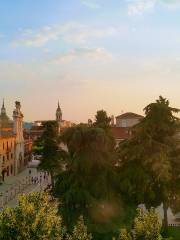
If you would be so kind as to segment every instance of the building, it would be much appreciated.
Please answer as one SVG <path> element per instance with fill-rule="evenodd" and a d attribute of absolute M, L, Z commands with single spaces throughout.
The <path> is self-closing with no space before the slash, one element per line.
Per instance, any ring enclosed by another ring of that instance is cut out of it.
<path fill-rule="evenodd" d="M 113 136 L 115 137 L 117 145 L 122 141 L 130 138 L 131 136 L 131 128 L 140 122 L 143 118 L 144 117 L 140 115 L 135 113 L 129 112 L 122 114 L 116 117 L 116 122 L 115 124 L 113 123 L 111 128 Z"/>
<path fill-rule="evenodd" d="M 32 150 L 33 142 L 30 136 L 30 131 L 29 129 L 25 129 L 23 130 L 24 142 L 24 164 L 26 165 L 31 161 L 32 155 Z"/>
<path fill-rule="evenodd" d="M 30 130 L 30 136 L 33 141 L 34 141 L 41 136 L 44 131 L 44 126 L 43 126 L 45 122 L 50 121 L 56 121 L 58 124 L 58 132 L 59 134 L 67 128 L 74 126 L 75 124 L 70 121 L 64 120 L 62 118 L 62 111 L 58 100 L 58 105 L 55 114 L 55 120 L 38 120 L 34 122 Z"/>
<path fill-rule="evenodd" d="M 13 120 L 12 120 L 7 116 L 5 107 L 4 103 L 4 99 L 3 102 L 0 117 L 0 175 L 4 180 L 4 176 L 15 175 L 19 172 L 25 167 L 24 156 L 24 146 L 23 125 L 23 115 L 21 111 L 21 106 L 20 102 L 16 101 L 15 104 L 15 108 L 13 112 Z"/>
<path fill-rule="evenodd" d="M 135 113 L 129 112 L 126 113 L 122 114 L 116 117 L 116 127 L 123 127 L 128 128 L 132 127 L 138 123 L 139 123 L 139 121 L 144 117 Z"/>

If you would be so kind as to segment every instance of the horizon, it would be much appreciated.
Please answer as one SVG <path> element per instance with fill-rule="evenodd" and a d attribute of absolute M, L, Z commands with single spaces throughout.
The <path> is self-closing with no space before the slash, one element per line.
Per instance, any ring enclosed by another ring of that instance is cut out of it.
<path fill-rule="evenodd" d="M 8 116 L 11 117 L 15 100 L 21 101 L 24 120 L 29 122 L 40 119 L 44 120 L 54 118 L 59 99 L 63 114 L 63 119 L 75 122 L 86 122 L 89 118 L 94 119 L 97 110 L 104 109 L 110 115 L 116 116 L 122 112 L 133 112 L 143 115 L 143 108 L 148 104 L 155 101 L 161 95 L 169 100 L 171 106 L 179 108 L 180 104 L 179 92 L 180 86 L 180 30 L 178 24 L 180 20 L 180 0 L 174 0 L 111 0 L 70 0 L 66 2 L 43 0 L 27 2 L 22 0 L 13 1 L 7 0 L 0 4 L 0 87 L 1 93 L 0 106 L 4 96 Z"/>

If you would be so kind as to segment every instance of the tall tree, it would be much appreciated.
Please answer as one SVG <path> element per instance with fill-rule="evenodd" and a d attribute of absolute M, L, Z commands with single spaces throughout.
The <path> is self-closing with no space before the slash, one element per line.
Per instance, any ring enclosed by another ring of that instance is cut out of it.
<path fill-rule="evenodd" d="M 140 203 L 144 203 L 148 206 L 156 206 L 163 202 L 164 216 L 164 226 L 167 227 L 168 223 L 167 214 L 167 210 L 174 197 L 178 197 L 177 195 L 179 191 L 178 186 L 180 170 L 180 158 L 179 149 L 180 145 L 177 135 L 179 128 L 179 119 L 173 115 L 178 112 L 178 109 L 169 107 L 169 101 L 162 97 L 158 97 L 160 98 L 154 103 L 149 104 L 144 110 L 146 116 L 139 124 L 134 127 L 133 131 L 133 135 L 131 139 L 122 143 L 119 148 L 120 168 L 119 167 L 121 185 L 120 187 L 126 196 L 134 200 L 136 204 Z"/>
<path fill-rule="evenodd" d="M 58 125 L 56 121 L 48 121 L 44 123 L 44 131 L 41 137 L 42 151 L 42 158 L 39 168 L 49 172 L 51 176 L 52 184 L 53 188 L 54 186 L 54 179 L 55 175 L 61 171 L 63 160 L 66 154 L 67 153 L 60 148 L 59 147 L 59 140 L 58 129 Z"/>
<path fill-rule="evenodd" d="M 90 127 L 84 125 L 80 125 L 68 129 L 64 132 L 61 138 L 63 142 L 67 145 L 69 152 L 69 158 L 68 158 L 66 171 L 62 172 L 57 179 L 55 189 L 55 196 L 59 198 L 62 205 L 61 211 L 65 219 L 68 224 L 74 224 L 79 216 L 82 215 L 93 225 L 97 228 L 97 224 L 106 223 L 118 214 L 117 196 L 115 193 L 115 174 L 113 162 L 114 154 L 114 148 L 112 145 L 111 139 L 102 128 Z"/>

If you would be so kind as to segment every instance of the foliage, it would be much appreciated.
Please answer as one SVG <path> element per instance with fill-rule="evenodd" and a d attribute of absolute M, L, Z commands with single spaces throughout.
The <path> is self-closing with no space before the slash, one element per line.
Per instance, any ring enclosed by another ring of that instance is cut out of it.
<path fill-rule="evenodd" d="M 66 170 L 58 175 L 55 188 L 55 196 L 59 198 L 61 203 L 60 210 L 68 226 L 74 225 L 74 223 L 80 215 L 83 215 L 87 221 L 89 226 L 91 225 L 93 229 L 97 228 L 98 224 L 106 224 L 110 226 L 109 222 L 118 215 L 121 207 L 119 204 L 120 195 L 117 195 L 116 186 L 116 176 L 115 167 L 113 163 L 114 159 L 114 147 L 111 139 L 104 129 L 82 125 L 81 125 L 67 129 L 61 136 L 62 141 L 67 145 L 69 156 L 67 161 Z"/>
<path fill-rule="evenodd" d="M 118 150 L 120 159 L 119 166 L 119 173 L 121 185 L 120 186 L 121 191 L 126 195 L 126 199 L 133 200 L 136 204 L 145 203 L 147 207 L 160 205 L 163 201 L 164 211 L 165 227 L 167 227 L 167 209 L 171 204 L 175 198 L 179 199 L 179 179 L 178 177 L 180 173 L 180 158 L 179 141 L 176 135 L 179 129 L 179 120 L 173 114 L 178 112 L 180 110 L 169 107 L 169 101 L 161 97 L 154 103 L 150 103 L 144 110 L 146 115 L 144 119 L 132 130 L 133 134 L 130 140 L 121 143 Z"/>
<path fill-rule="evenodd" d="M 120 231 L 119 240 L 131 240 L 132 239 L 130 235 L 127 231 L 127 229 L 121 229 Z"/>
<path fill-rule="evenodd" d="M 42 147 L 43 145 L 42 156 L 42 160 L 39 166 L 39 168 L 49 172 L 51 174 L 52 184 L 54 187 L 54 176 L 61 171 L 62 171 L 64 160 L 67 154 L 65 153 L 67 152 L 60 148 L 59 147 L 59 140 L 58 129 L 58 125 L 56 121 L 48 121 L 44 123 L 44 131 L 41 137 Z"/>
<path fill-rule="evenodd" d="M 57 214 L 57 205 L 54 203 L 49 201 L 49 197 L 47 194 L 39 193 L 32 193 L 28 195 L 22 194 L 19 198 L 19 202 L 17 207 L 13 208 L 7 208 L 0 213 L 0 239 L 5 240 L 50 240 L 48 239 L 55 240 L 61 240 L 63 235 L 64 230 L 62 226 L 61 219 Z"/>
<path fill-rule="evenodd" d="M 105 129 L 108 129 L 110 126 L 111 118 L 107 116 L 107 115 L 106 111 L 102 110 L 98 110 L 100 111 L 97 111 L 95 118 L 94 126 L 97 127 Z"/>
<path fill-rule="evenodd" d="M 84 223 L 84 220 L 82 216 L 81 215 L 77 223 L 74 227 L 72 234 L 67 237 L 67 240 L 90 240 L 92 239 L 92 235 L 88 233 L 87 228 Z"/>
<path fill-rule="evenodd" d="M 38 137 L 33 143 L 33 154 L 42 155 L 43 151 L 43 145 L 41 137 Z"/>
<path fill-rule="evenodd" d="M 161 229 L 161 222 L 157 214 L 154 209 L 150 209 L 149 211 L 145 212 L 141 211 L 143 210 L 138 209 L 137 217 L 136 217 L 134 221 L 134 225 L 129 234 L 126 229 L 121 229 L 119 239 L 122 240 L 132 240 L 130 239 L 139 240 L 161 240 L 162 238 L 160 233 Z"/>

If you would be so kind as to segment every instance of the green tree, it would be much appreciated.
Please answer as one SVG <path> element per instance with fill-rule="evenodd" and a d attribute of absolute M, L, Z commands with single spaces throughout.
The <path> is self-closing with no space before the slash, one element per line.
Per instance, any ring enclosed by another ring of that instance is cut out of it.
<path fill-rule="evenodd" d="M 52 187 L 54 187 L 54 185 L 55 175 L 59 173 L 62 169 L 63 163 L 63 159 L 65 158 L 66 154 L 66 152 L 59 147 L 59 140 L 58 129 L 58 125 L 56 121 L 48 121 L 44 123 L 44 131 L 41 137 L 42 149 L 42 158 L 39 168 L 49 172 L 51 176 L 52 183 Z"/>
<path fill-rule="evenodd" d="M 37 193 L 32 193 L 28 195 L 23 194 L 19 198 L 19 202 L 17 207 L 13 208 L 7 208 L 0 212 L 0 239 L 5 240 L 50 240 L 48 239 L 55 240 L 61 240 L 63 236 L 64 230 L 62 226 L 61 218 L 57 213 L 57 207 L 56 203 L 49 201 L 49 197 L 47 194 Z"/>
<path fill-rule="evenodd" d="M 139 124 L 134 127 L 132 138 L 129 140 L 121 143 L 118 150 L 119 152 L 120 165 L 119 170 L 121 186 L 120 187 L 122 191 L 126 194 L 127 199 L 135 201 L 136 204 L 145 203 L 147 207 L 153 206 L 157 206 L 163 203 L 164 215 L 164 225 L 166 229 L 168 224 L 167 213 L 167 208 L 171 205 L 172 201 L 179 194 L 178 185 L 179 187 L 180 162 L 179 140 L 177 136 L 177 133 L 179 129 L 179 119 L 173 115 L 179 111 L 179 109 L 169 107 L 169 101 L 161 97 L 156 102 L 148 105 L 145 109 L 145 117 Z"/>
<path fill-rule="evenodd" d="M 82 216 L 81 215 L 76 225 L 74 226 L 72 234 L 68 236 L 68 240 L 90 240 L 92 239 L 92 235 L 88 233 L 88 231 L 86 225 L 84 224 L 84 220 Z"/>
<path fill-rule="evenodd" d="M 127 230 L 128 229 L 124 229 L 124 228 L 120 230 L 119 240 L 132 240 L 131 236 L 130 235 Z"/>
<path fill-rule="evenodd" d="M 111 120 L 111 118 L 107 116 L 107 115 L 106 111 L 102 110 L 98 110 L 100 111 L 97 111 L 95 118 L 94 126 L 97 127 L 102 128 L 106 130 L 107 129 L 109 129 Z"/>
<path fill-rule="evenodd" d="M 111 138 L 107 134 L 102 128 L 90 127 L 84 125 L 81 125 L 67 129 L 62 135 L 60 139 L 67 145 L 69 155 L 65 171 L 58 175 L 55 188 L 55 196 L 60 199 L 60 210 L 63 215 L 67 225 L 74 225 L 80 215 L 83 215 L 92 228 L 97 228 L 98 224 L 105 224 L 111 221 L 115 217 L 117 216 L 119 208 L 118 202 L 120 197 L 116 193 L 116 174 L 113 163 L 114 157 L 114 146 L 112 146 Z M 107 230 L 108 227 L 103 229 Z"/>
<path fill-rule="evenodd" d="M 162 238 L 161 233 L 160 235 L 161 229 L 161 222 L 157 214 L 154 209 L 151 208 L 150 210 L 145 212 L 139 209 L 138 210 L 136 218 L 135 217 L 133 226 L 134 225 L 129 234 L 126 229 L 121 229 L 119 239 L 122 240 L 132 240 L 130 239 L 139 240 L 161 240 Z"/>

